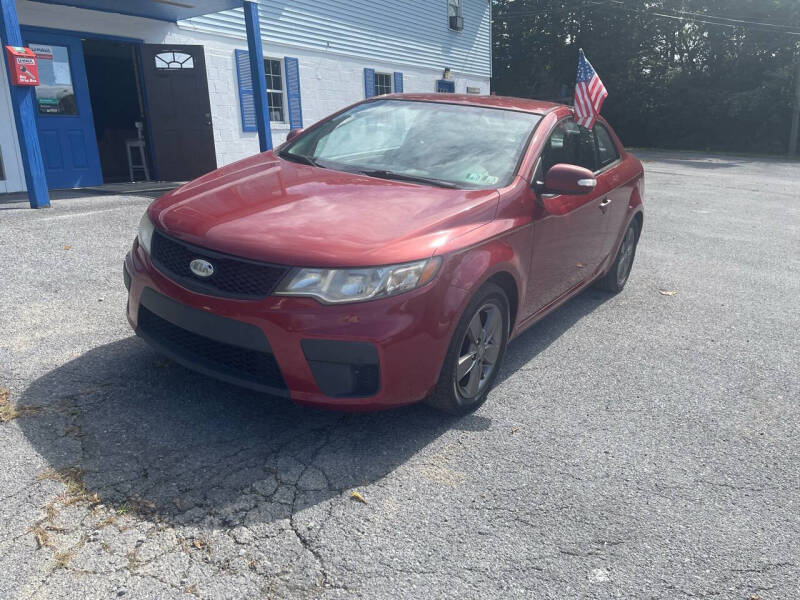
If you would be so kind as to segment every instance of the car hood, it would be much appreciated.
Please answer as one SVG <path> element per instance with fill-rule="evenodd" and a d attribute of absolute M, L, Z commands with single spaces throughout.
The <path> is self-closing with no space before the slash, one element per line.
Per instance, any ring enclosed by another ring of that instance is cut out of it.
<path fill-rule="evenodd" d="M 167 194 L 152 204 L 148 213 L 156 228 L 187 242 L 218 251 L 268 262 L 301 266 L 370 266 L 403 262 L 431 257 L 439 246 L 493 219 L 499 194 L 494 190 L 456 190 L 380 179 L 289 162 L 267 152 L 218 169 Z"/>

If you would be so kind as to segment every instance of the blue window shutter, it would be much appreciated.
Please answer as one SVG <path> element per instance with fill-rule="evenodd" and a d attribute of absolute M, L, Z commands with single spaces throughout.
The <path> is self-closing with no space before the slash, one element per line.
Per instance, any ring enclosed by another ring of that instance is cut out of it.
<path fill-rule="evenodd" d="M 374 69 L 369 68 L 365 68 L 364 71 L 365 95 L 366 98 L 373 97 L 376 95 L 375 90 L 375 73 Z"/>
<path fill-rule="evenodd" d="M 258 130 L 254 97 L 248 52 L 236 49 L 235 54 L 241 111 L 242 125 L 243 132 L 254 132 Z"/>
<path fill-rule="evenodd" d="M 303 127 L 299 69 L 299 63 L 297 58 L 289 57 L 284 57 L 285 66 L 287 99 L 290 129 L 298 129 Z"/>
<path fill-rule="evenodd" d="M 403 72 L 394 72 L 393 77 L 394 75 L 394 86 L 393 93 L 403 93 Z"/>

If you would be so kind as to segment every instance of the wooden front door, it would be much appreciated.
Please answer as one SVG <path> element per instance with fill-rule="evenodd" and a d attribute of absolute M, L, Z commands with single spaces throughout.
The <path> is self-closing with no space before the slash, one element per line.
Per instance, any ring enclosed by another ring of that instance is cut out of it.
<path fill-rule="evenodd" d="M 143 44 L 142 48 L 143 76 L 145 87 L 146 113 L 152 146 L 151 152 L 158 178 L 165 181 L 187 181 L 198 177 L 216 168 L 216 157 L 203 46 L 187 45 L 161 45 Z"/>

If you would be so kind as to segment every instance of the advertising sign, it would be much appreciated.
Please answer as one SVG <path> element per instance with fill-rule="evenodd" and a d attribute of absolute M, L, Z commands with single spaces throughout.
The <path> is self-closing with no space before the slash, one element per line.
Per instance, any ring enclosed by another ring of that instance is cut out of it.
<path fill-rule="evenodd" d="M 40 84 L 36 91 L 38 110 L 39 114 L 56 115 L 76 115 L 77 111 L 71 74 L 68 48 L 61 46 L 34 44 L 30 44 L 30 49 L 38 61 Z"/>

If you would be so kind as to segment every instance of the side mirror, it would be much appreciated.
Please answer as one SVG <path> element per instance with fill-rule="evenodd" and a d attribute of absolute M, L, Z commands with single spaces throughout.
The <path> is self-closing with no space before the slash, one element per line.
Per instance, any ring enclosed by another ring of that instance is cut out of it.
<path fill-rule="evenodd" d="M 292 140 L 298 136 L 303 130 L 302 128 L 296 128 L 298 129 L 293 129 L 288 132 L 286 137 L 286 141 L 288 142 Z"/>
<path fill-rule="evenodd" d="M 580 195 L 590 193 L 595 187 L 597 182 L 593 173 L 588 169 L 574 165 L 559 163 L 550 168 L 545 177 L 543 193 L 573 195 Z"/>

